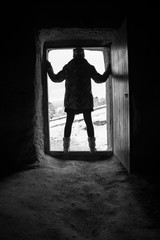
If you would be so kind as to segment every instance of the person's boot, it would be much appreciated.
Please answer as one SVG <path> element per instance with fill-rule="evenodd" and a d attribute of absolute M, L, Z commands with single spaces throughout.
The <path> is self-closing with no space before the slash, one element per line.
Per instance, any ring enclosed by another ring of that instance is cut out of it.
<path fill-rule="evenodd" d="M 95 141 L 96 141 L 95 137 L 88 137 L 88 141 L 91 154 L 92 153 L 98 150 L 96 148 L 95 145 L 96 147 Z"/>
<path fill-rule="evenodd" d="M 63 140 L 63 150 L 65 153 L 69 152 L 70 142 L 70 137 L 64 137 Z"/>

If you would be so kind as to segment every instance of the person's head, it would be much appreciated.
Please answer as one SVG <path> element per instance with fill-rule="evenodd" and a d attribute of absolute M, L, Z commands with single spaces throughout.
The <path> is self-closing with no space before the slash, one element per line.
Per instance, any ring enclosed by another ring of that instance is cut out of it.
<path fill-rule="evenodd" d="M 84 49 L 80 47 L 77 47 L 73 49 L 73 57 L 76 58 L 84 58 Z"/>

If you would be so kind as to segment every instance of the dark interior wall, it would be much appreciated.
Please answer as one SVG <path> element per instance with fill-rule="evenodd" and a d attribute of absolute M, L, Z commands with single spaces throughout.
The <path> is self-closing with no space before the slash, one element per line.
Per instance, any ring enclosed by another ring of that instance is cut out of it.
<path fill-rule="evenodd" d="M 135 19 L 128 18 L 128 33 L 129 55 L 129 69 L 130 83 L 131 117 L 131 168 L 135 171 L 139 171 L 148 173 L 157 174 L 159 161 L 159 155 L 158 151 L 159 147 L 160 122 L 159 107 L 159 60 L 159 37 L 157 32 L 158 28 L 158 16 L 155 9 L 150 8 L 150 11 L 145 12 L 145 10 L 142 15 L 137 15 Z"/>
<path fill-rule="evenodd" d="M 1 173 L 7 172 L 22 164 L 33 162 L 37 157 L 34 141 L 35 109 L 35 75 L 36 53 L 35 37 L 38 31 L 43 28 L 66 27 L 105 27 L 115 29 L 119 28 L 127 12 L 121 4 L 118 6 L 108 4 L 108 8 L 102 8 L 102 6 L 93 6 L 86 9 L 86 7 L 77 12 L 77 7 L 72 9 L 70 12 L 63 6 L 64 11 L 59 11 L 59 14 L 55 15 L 55 7 L 41 4 L 33 6 L 26 6 L 23 2 L 22 6 L 13 4 L 6 7 L 3 4 L 3 11 L 5 14 L 1 20 L 1 31 L 2 35 L 1 40 L 1 56 L 2 60 L 1 91 L 1 146 L 0 150 L 1 158 Z M 159 106 L 158 102 L 159 98 L 157 70 L 158 65 L 155 59 L 158 43 L 157 37 L 155 34 L 157 31 L 155 19 L 145 14 L 144 19 L 140 17 L 130 18 L 128 27 L 130 59 L 129 59 L 131 82 L 131 90 L 133 99 L 132 110 L 132 124 L 131 128 L 132 134 L 132 156 L 135 157 L 135 166 L 139 165 L 139 158 L 141 158 L 141 166 L 148 159 L 145 166 L 149 166 L 150 161 L 154 160 L 155 165 L 158 161 L 156 155 L 158 147 L 158 142 L 154 141 L 158 133 L 159 124 L 158 115 Z M 154 158 L 150 159 L 154 154 Z M 113 15 L 113 8 L 114 10 L 114 18 Z"/>
<path fill-rule="evenodd" d="M 34 41 L 35 41 L 33 33 L 26 30 L 15 27 L 15 29 L 9 28 L 11 30 L 4 29 L 4 34 L 5 38 L 2 46 L 3 46 L 2 52 L 4 53 L 2 66 L 1 85 L 1 101 L 2 105 L 1 110 L 1 146 L 0 150 L 1 160 L 1 172 L 4 172 L 4 170 L 12 169 L 18 164 L 20 164 L 23 158 L 23 162 L 32 162 L 35 157 L 35 150 L 33 142 L 33 137 L 34 133 L 33 129 L 34 123 L 34 88 L 35 66 L 35 60 L 36 54 Z"/>

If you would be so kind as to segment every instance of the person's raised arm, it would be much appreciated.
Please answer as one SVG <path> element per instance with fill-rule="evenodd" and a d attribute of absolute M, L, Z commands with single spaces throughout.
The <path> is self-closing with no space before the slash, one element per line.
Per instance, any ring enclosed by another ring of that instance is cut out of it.
<path fill-rule="evenodd" d="M 111 64 L 109 63 L 104 73 L 102 74 L 98 73 L 93 65 L 91 68 L 91 78 L 97 83 L 102 83 L 106 81 L 107 81 L 107 80 L 109 77 L 111 73 Z"/>
<path fill-rule="evenodd" d="M 47 60 L 46 61 L 46 70 L 50 78 L 53 82 L 62 82 L 65 78 L 65 73 L 63 69 L 59 72 L 56 74 L 54 72 L 50 62 Z"/>

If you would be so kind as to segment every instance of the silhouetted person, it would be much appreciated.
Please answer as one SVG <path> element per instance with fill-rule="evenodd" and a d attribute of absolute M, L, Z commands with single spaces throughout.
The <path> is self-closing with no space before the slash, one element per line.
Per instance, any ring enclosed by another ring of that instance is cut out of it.
<path fill-rule="evenodd" d="M 106 70 L 102 75 L 98 73 L 93 65 L 90 65 L 84 56 L 84 51 L 82 47 L 78 47 L 73 50 L 73 59 L 66 64 L 61 71 L 55 74 L 51 65 L 47 59 L 47 71 L 50 78 L 53 82 L 61 82 L 65 79 L 65 92 L 64 103 L 65 111 L 67 114 L 66 122 L 64 130 L 63 144 L 63 148 L 64 152 L 68 152 L 70 145 L 70 139 L 72 124 L 74 120 L 75 114 L 83 113 L 84 118 L 87 128 L 88 140 L 91 153 L 92 152 L 96 151 L 95 144 L 94 128 L 92 121 L 91 113 L 93 110 L 93 97 L 91 89 L 91 78 L 97 83 L 102 83 L 106 81 L 111 73 L 110 62 Z"/>

